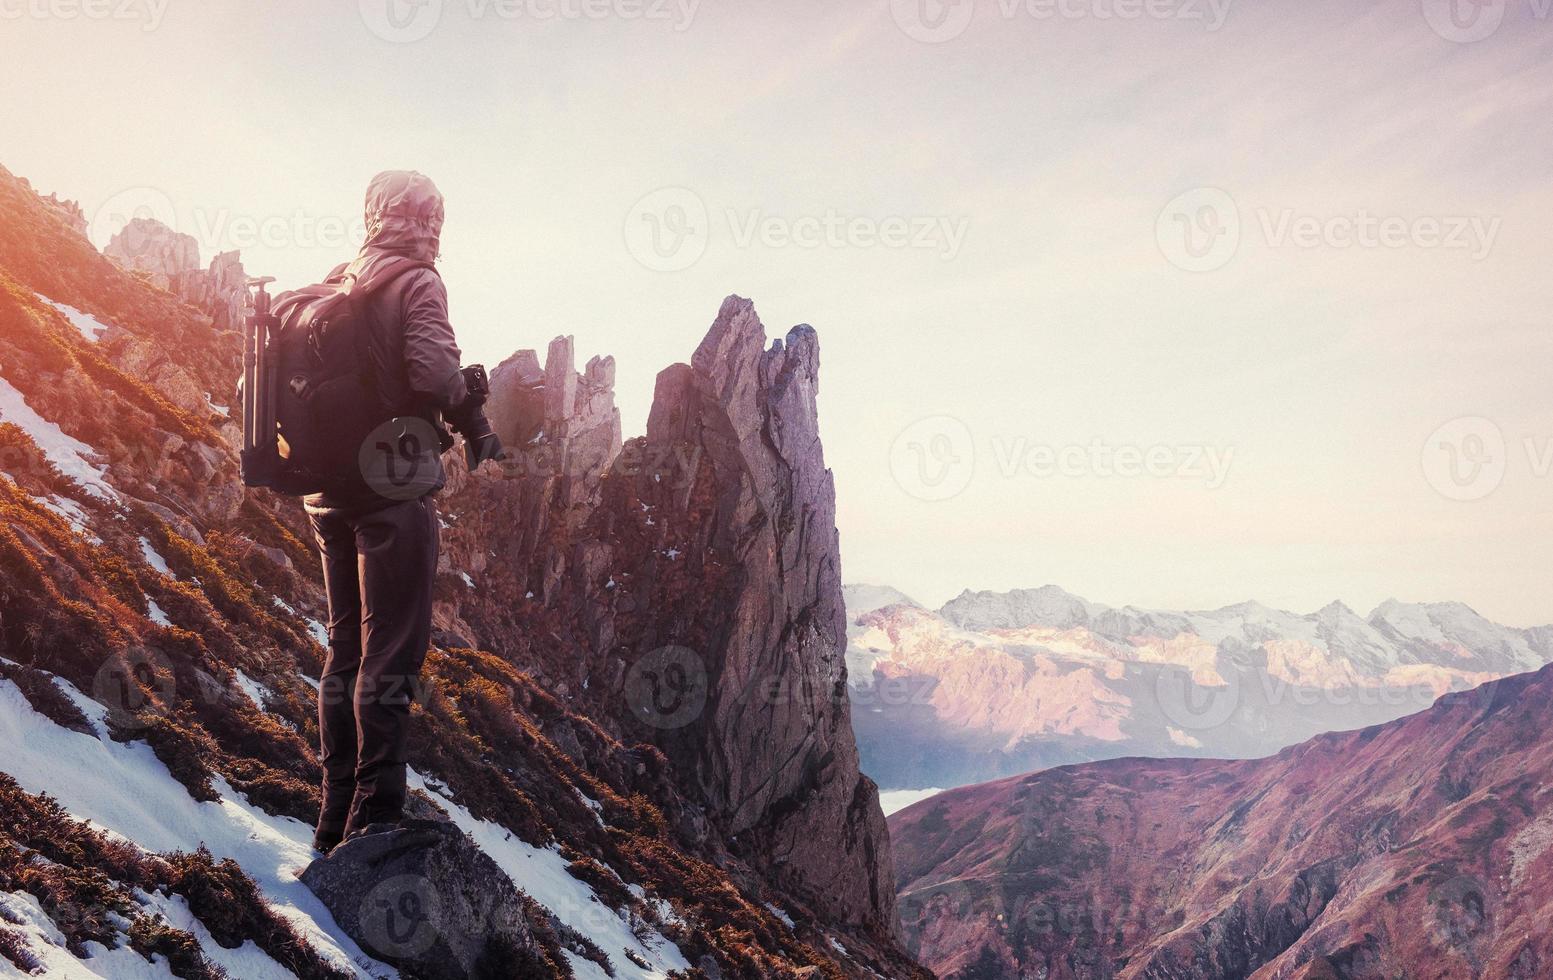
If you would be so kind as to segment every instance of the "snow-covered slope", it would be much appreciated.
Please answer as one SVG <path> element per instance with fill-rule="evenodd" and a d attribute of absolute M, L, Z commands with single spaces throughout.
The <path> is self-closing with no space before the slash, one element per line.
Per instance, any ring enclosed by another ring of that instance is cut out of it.
<path fill-rule="evenodd" d="M 240 487 L 232 404 L 241 347 L 230 314 L 242 270 L 230 253 L 204 270 L 179 270 L 177 296 L 118 269 L 19 179 L 0 168 L 0 593 L 0 976 L 336 980 L 397 975 L 351 938 L 297 874 L 313 860 L 309 822 L 317 815 L 316 695 L 326 614 L 319 565 L 299 503 Z M 420 807 L 439 810 L 480 847 L 525 897 L 530 960 L 545 963 L 543 976 L 648 980 L 790 976 L 921 976 L 877 914 L 892 896 L 842 917 L 791 867 L 773 870 L 770 853 L 793 851 L 775 817 L 731 833 L 706 796 L 727 787 L 685 778 L 623 695 L 622 649 L 587 633 L 599 620 L 578 615 L 563 575 L 584 581 L 601 551 L 576 522 L 582 504 L 573 478 L 540 476 L 547 497 L 522 479 L 479 481 L 457 464 L 442 504 L 446 548 L 436 587 L 438 628 L 413 715 L 409 752 Z M 838 838 L 870 825 L 856 793 L 873 787 L 838 763 L 829 774 L 853 808 L 810 823 Z M 848 843 L 888 880 L 888 840 Z M 622 607 L 632 583 L 600 568 L 599 593 Z M 732 751 L 736 777 L 765 786 L 775 775 Z M 520 536 L 542 578 L 514 562 L 503 534 Z M 653 516 L 664 531 L 685 520 L 664 505 Z M 609 543 L 630 560 L 635 538 Z M 616 642 L 635 626 L 622 614 Z"/>
<path fill-rule="evenodd" d="M 1460 603 L 1410 604 L 1389 601 L 1363 617 L 1338 601 L 1307 615 L 1247 602 L 1215 610 L 1175 612 L 1099 605 L 1051 586 L 1005 593 L 966 592 L 937 611 L 872 602 L 876 587 L 849 617 L 849 667 L 864 767 L 886 790 L 962 785 L 1052 765 L 1129 755 L 1261 756 L 1325 731 L 1358 728 L 1422 710 L 1441 694 L 1539 668 L 1553 659 L 1548 629 L 1520 630 L 1492 623 Z"/>

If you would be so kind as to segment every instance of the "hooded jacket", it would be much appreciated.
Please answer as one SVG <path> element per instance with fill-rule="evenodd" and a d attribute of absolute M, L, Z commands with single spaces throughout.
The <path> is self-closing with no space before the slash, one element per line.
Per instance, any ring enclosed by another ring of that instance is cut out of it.
<path fill-rule="evenodd" d="M 378 382 L 384 399 L 399 413 L 431 418 L 458 408 L 467 396 L 467 387 L 460 372 L 461 355 L 448 314 L 447 291 L 438 273 L 432 268 L 409 270 L 381 286 L 383 274 L 402 257 L 429 263 L 438 258 L 444 214 L 443 197 L 429 177 L 414 171 L 386 171 L 371 179 L 365 198 L 366 239 L 356 259 L 332 271 L 330 279 L 345 275 L 348 289 L 370 291 L 367 307 L 373 332 Z M 375 496 L 325 494 L 310 495 L 305 502 L 309 510 L 363 509 L 394 503 Z M 443 485 L 440 455 L 425 462 L 437 469 L 436 491 Z"/>

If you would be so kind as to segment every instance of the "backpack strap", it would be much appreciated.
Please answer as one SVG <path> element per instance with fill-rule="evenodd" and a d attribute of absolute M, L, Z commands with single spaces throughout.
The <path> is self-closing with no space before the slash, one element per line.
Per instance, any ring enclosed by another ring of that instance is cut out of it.
<path fill-rule="evenodd" d="M 372 314 L 368 299 L 406 274 L 419 269 L 437 270 L 431 262 L 407 257 L 400 257 L 391 261 L 373 276 L 370 282 L 362 286 L 354 274 L 347 273 L 342 276 L 341 290 L 350 306 L 357 328 L 353 339 L 359 363 L 364 364 L 363 378 L 372 396 L 383 409 L 390 410 L 394 407 L 383 404 L 379 371 L 379 351 L 375 341 L 375 333 L 379 326 Z"/>

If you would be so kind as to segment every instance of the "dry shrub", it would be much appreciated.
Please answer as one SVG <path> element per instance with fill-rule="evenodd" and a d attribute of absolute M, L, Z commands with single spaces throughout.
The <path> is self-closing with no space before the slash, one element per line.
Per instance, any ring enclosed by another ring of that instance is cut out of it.
<path fill-rule="evenodd" d="M 10 681 L 18 687 L 36 711 L 62 727 L 84 734 L 96 734 L 89 720 L 76 704 L 60 688 L 48 673 L 26 665 L 0 663 L 0 677 Z"/>
<path fill-rule="evenodd" d="M 128 933 L 130 946 L 149 962 L 157 955 L 167 958 L 170 973 L 182 980 L 230 980 L 229 975 L 206 958 L 197 940 L 188 932 L 172 927 L 159 916 L 141 915 L 134 920 Z"/>
<path fill-rule="evenodd" d="M 24 974 L 30 974 L 42 970 L 43 962 L 32 951 L 23 934 L 6 927 L 0 927 L 0 956 L 11 963 Z"/>
<path fill-rule="evenodd" d="M 182 711 L 172 718 L 148 712 L 135 716 L 145 727 L 138 733 L 150 744 L 157 757 L 167 768 L 171 776 L 185 787 L 194 799 L 204 802 L 215 802 L 220 798 L 211 781 L 213 773 L 211 763 L 217 751 L 213 740 L 197 726 L 191 726 Z M 128 734 L 120 731 L 116 737 Z"/>
<path fill-rule="evenodd" d="M 169 883 L 173 891 L 186 899 L 191 909 L 219 944 L 226 948 L 236 948 L 250 938 L 273 959 L 304 980 L 346 980 L 350 976 L 329 965 L 283 920 L 265 903 L 256 885 L 236 862 L 230 859 L 217 860 L 202 846 L 197 852 L 173 854 L 169 859 L 172 870 Z"/>

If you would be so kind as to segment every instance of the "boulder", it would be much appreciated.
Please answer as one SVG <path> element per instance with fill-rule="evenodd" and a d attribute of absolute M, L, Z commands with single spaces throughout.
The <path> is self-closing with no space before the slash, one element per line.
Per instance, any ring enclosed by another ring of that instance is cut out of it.
<path fill-rule="evenodd" d="M 350 839 L 310 865 L 300 877 L 332 913 L 339 926 L 370 955 L 420 980 L 476 980 L 549 975 L 553 973 L 518 891 L 506 874 L 459 829 L 444 820 L 416 819 Z"/>

